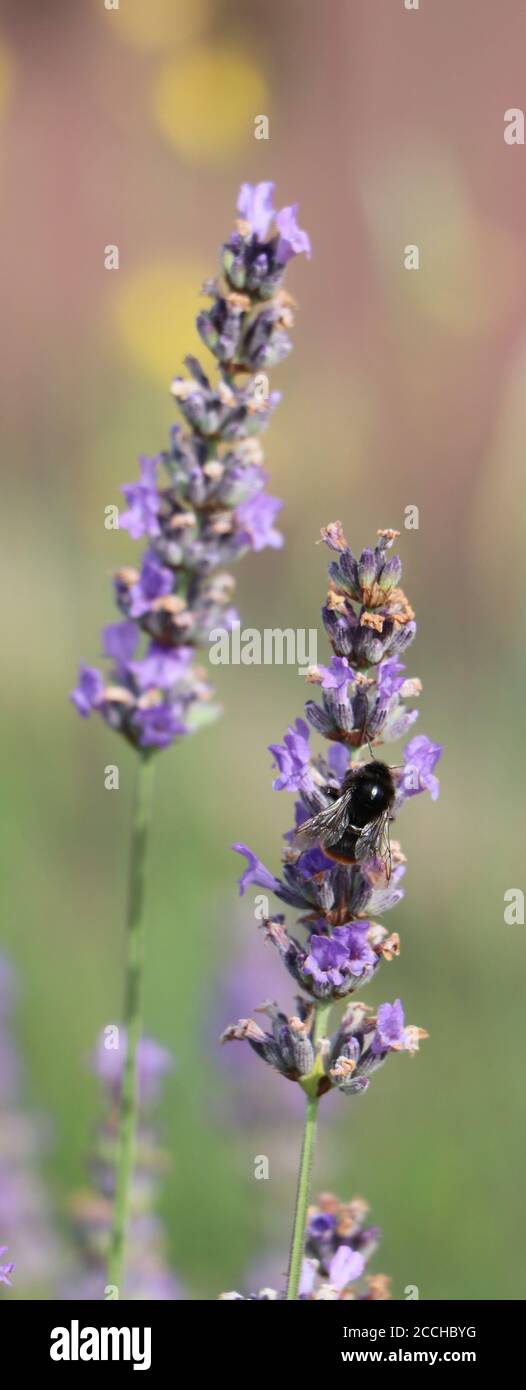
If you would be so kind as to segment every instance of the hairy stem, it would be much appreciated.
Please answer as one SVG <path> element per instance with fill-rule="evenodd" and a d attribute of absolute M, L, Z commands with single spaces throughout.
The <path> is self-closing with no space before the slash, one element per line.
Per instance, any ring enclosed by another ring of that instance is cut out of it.
<path fill-rule="evenodd" d="M 144 938 L 144 894 L 146 857 L 151 809 L 154 763 L 151 753 L 139 754 L 136 776 L 134 808 L 130 848 L 128 900 L 126 930 L 126 966 L 123 1021 L 126 1033 L 126 1048 L 121 1091 L 115 1177 L 115 1194 L 108 1266 L 108 1283 L 116 1289 L 118 1299 L 122 1296 L 125 1262 L 126 1233 L 131 1180 L 134 1166 L 137 1116 L 136 1056 L 142 1028 Z"/>
<path fill-rule="evenodd" d="M 307 1099 L 302 1147 L 299 1166 L 294 1219 L 290 1253 L 286 1301 L 294 1301 L 298 1300 L 305 1241 L 305 1232 L 317 1127 L 317 1114 L 319 1102 L 316 1078 L 311 1092 L 307 1094 Z M 316 1044 L 324 1034 L 330 1010 L 331 1004 L 318 1004 L 316 1010 L 312 1042 Z"/>

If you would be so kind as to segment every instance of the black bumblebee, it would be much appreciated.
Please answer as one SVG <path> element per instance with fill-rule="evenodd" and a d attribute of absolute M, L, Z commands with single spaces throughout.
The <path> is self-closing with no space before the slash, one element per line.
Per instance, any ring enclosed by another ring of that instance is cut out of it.
<path fill-rule="evenodd" d="M 327 856 L 339 862 L 348 864 L 376 857 L 381 858 L 385 866 L 387 880 L 391 875 L 391 859 L 389 829 L 395 797 L 395 786 L 391 770 L 385 763 L 374 760 L 369 763 L 348 769 L 343 784 L 343 790 L 333 805 L 309 819 L 300 826 L 294 836 L 294 845 L 305 850 L 319 843 Z"/>

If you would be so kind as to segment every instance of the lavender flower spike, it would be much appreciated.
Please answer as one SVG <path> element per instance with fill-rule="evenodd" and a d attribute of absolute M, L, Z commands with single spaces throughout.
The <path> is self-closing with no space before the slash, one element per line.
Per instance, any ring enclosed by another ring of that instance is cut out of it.
<path fill-rule="evenodd" d="M 129 934 L 125 1019 L 128 1046 L 124 1067 L 108 1282 L 118 1288 L 123 1284 L 125 1235 L 136 1115 L 135 1072 L 142 1017 L 142 972 L 135 963 L 142 955 L 145 857 L 151 804 L 153 756 L 215 719 L 220 712 L 206 673 L 194 658 L 208 646 L 213 629 L 230 629 L 239 619 L 233 603 L 234 580 L 228 568 L 247 552 L 280 547 L 284 540 L 275 522 L 282 503 L 265 489 L 268 481 L 260 439 L 281 397 L 270 389 L 266 372 L 284 359 L 292 348 L 293 302 L 283 286 L 287 264 L 295 254 L 310 254 L 309 237 L 297 226 L 295 207 L 274 211 L 274 184 L 241 185 L 235 229 L 220 251 L 220 275 L 203 287 L 210 304 L 197 314 L 196 325 L 202 341 L 215 360 L 216 376 L 212 379 L 193 355 L 185 359 L 186 374 L 176 375 L 170 387 L 182 421 L 173 425 L 167 449 L 140 459 L 139 479 L 123 485 L 125 504 L 118 525 L 144 546 L 139 562 L 120 568 L 114 576 L 114 599 L 122 621 L 105 626 L 101 643 L 107 669 L 82 664 L 70 699 L 83 719 L 96 714 L 139 753 L 136 800 L 130 857 Z"/>
<path fill-rule="evenodd" d="M 251 883 L 261 886 L 301 914 L 293 932 L 278 912 L 260 925 L 300 990 L 294 1013 L 287 1016 L 275 1002 L 260 1006 L 270 1023 L 265 1027 L 246 1017 L 226 1028 L 222 1041 L 245 1040 L 262 1060 L 304 1090 L 308 1101 L 286 1299 L 300 1298 L 309 1168 L 312 1156 L 319 1099 L 334 1088 L 350 1098 L 365 1093 L 371 1078 L 392 1052 L 415 1053 L 427 1032 L 406 1022 L 401 1001 L 381 1004 L 376 1014 L 352 997 L 374 977 L 383 961 L 395 960 L 401 948 L 398 933 L 390 933 L 375 918 L 400 902 L 406 861 L 398 841 L 390 839 L 390 824 L 408 799 L 426 790 L 435 801 L 440 789 L 435 770 L 442 749 L 422 733 L 411 738 L 393 767 L 374 751 L 386 742 L 405 737 L 418 715 L 408 704 L 421 693 L 421 680 L 407 674 L 402 658 L 416 635 L 415 613 L 400 585 L 402 568 L 399 556 L 389 556 L 397 531 L 380 530 L 375 544 L 354 557 L 339 522 L 332 523 L 320 533 L 334 556 L 329 565 L 329 592 L 321 613 L 333 652 L 330 664 L 310 668 L 306 680 L 320 688 L 321 702 L 308 699 L 304 716 L 291 724 L 282 742 L 269 745 L 276 769 L 273 790 L 294 793 L 294 823 L 286 834 L 281 875 L 275 875 L 243 844 L 233 846 L 248 858 L 248 866 L 240 881 L 241 893 Z M 342 1287 L 351 1276 L 350 1252 L 334 1249 L 328 1275 L 332 1287 Z M 348 1007 L 331 1035 L 329 1023 L 331 1005 L 346 998 Z M 311 729 L 328 742 L 327 752 L 317 751 L 311 743 Z"/>
<path fill-rule="evenodd" d="M 221 254 L 222 279 L 209 281 L 206 288 L 213 305 L 197 315 L 197 326 L 203 341 L 218 362 L 219 378 L 214 386 L 195 357 L 186 358 L 187 376 L 175 376 L 171 389 L 185 423 L 172 428 L 169 447 L 153 457 L 141 457 L 139 481 L 122 486 L 127 508 L 120 514 L 120 527 L 145 544 L 141 564 L 119 569 L 114 578 L 115 601 L 124 621 L 104 630 L 102 651 L 112 664 L 108 674 L 83 664 L 71 699 L 83 718 L 94 712 L 138 749 L 164 748 L 217 717 L 219 711 L 208 679 L 191 663 L 197 649 L 205 647 L 215 626 L 230 627 L 238 617 L 232 607 L 234 580 L 228 572 L 215 579 L 213 573 L 248 552 L 279 547 L 284 541 L 275 523 L 281 502 L 266 491 L 267 477 L 259 438 L 280 398 L 257 373 L 277 364 L 291 349 L 292 304 L 282 287 L 286 266 L 292 255 L 310 251 L 309 238 L 296 227 L 293 208 L 273 214 L 273 183 L 243 184 L 238 201 L 240 220 Z M 274 236 L 268 236 L 273 218 L 277 227 Z"/>

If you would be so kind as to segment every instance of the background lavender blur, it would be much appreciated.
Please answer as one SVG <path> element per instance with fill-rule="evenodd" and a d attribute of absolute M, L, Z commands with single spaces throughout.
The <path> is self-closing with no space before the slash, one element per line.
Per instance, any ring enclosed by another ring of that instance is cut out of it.
<path fill-rule="evenodd" d="M 7 1244 L 7 1255 L 15 1266 L 11 1282 L 12 1295 L 6 1291 L 9 1286 L 4 1280 L 0 1280 L 0 1297 L 39 1299 L 54 1290 L 63 1269 L 64 1249 L 58 1232 L 57 1217 L 49 1197 L 44 1174 L 47 1152 L 52 1137 L 45 1117 L 35 1112 L 25 1084 L 24 1068 L 17 1045 L 15 1012 L 18 994 L 18 982 L 9 961 L 0 955 L 0 1227 L 3 1248 Z"/>
<path fill-rule="evenodd" d="M 1 301 L 7 342 L 1 404 L 8 485 L 4 490 L 4 703 L 8 725 L 3 848 L 10 875 L 2 937 L 24 981 L 19 1019 L 30 1098 L 53 1119 L 55 1142 L 46 1173 L 60 1211 L 82 1178 L 98 1093 L 82 1064 L 98 1030 L 118 1013 L 126 838 L 134 757 L 102 727 L 87 735 L 63 699 L 80 650 L 95 662 L 93 635 L 106 611 L 107 577 L 129 555 L 128 537 L 104 530 L 103 513 L 141 452 L 154 450 L 174 419 L 166 386 L 195 340 L 196 289 L 228 225 L 240 181 L 275 178 L 280 201 L 297 198 L 315 250 L 311 265 L 295 264 L 293 292 L 299 301 L 294 353 L 279 376 L 284 396 L 269 436 L 270 489 L 284 499 L 285 549 L 257 557 L 238 573 L 238 605 L 249 626 L 309 627 L 325 586 L 325 556 L 314 545 L 321 524 L 340 515 L 351 545 L 381 526 L 399 526 L 405 578 L 422 625 L 413 660 L 425 683 L 426 725 L 446 747 L 440 803 L 425 818 L 415 803 L 403 821 L 410 890 L 392 922 L 403 938 L 403 957 L 390 967 L 393 989 L 432 1035 L 416 1067 L 386 1069 L 357 1111 L 343 1106 L 321 1139 L 314 1186 L 365 1194 L 384 1233 L 381 1264 L 392 1273 L 394 1297 L 416 1282 L 422 1298 L 525 1297 L 517 1192 L 521 1190 L 525 1140 L 522 1057 L 524 928 L 503 925 L 503 893 L 520 882 L 523 859 L 521 742 L 524 698 L 524 441 L 526 430 L 526 152 L 503 141 L 504 111 L 523 102 L 526 19 L 522 0 L 422 0 L 419 12 L 406 12 L 400 0 L 331 0 L 330 10 L 312 1 L 128 0 L 112 13 L 98 0 L 0 3 L 0 187 L 5 267 Z M 227 716 L 196 743 L 166 755 L 158 780 L 150 892 L 146 1027 L 178 1056 L 177 1075 L 167 1079 L 163 1139 L 176 1158 L 163 1190 L 171 1260 L 193 1297 L 240 1285 L 245 1267 L 275 1247 L 291 1211 L 287 1156 L 275 1160 L 270 1181 L 254 1181 L 255 1128 L 219 1114 L 229 1084 L 211 1043 L 213 983 L 220 969 L 227 986 L 237 961 L 234 839 L 255 843 L 268 862 L 288 811 L 270 791 L 267 744 L 279 738 L 305 694 L 294 668 L 238 667 L 214 672 Z M 121 791 L 104 791 L 103 768 L 119 756 Z M 102 253 L 109 242 L 120 245 L 120 271 L 106 272 Z M 421 270 L 403 270 L 403 247 L 420 244 Z M 253 140 L 254 115 L 270 115 L 270 141 Z M 404 506 L 420 507 L 420 531 L 403 530 Z M 15 1238 L 0 1225 L 0 1242 L 18 1264 Z M 248 934 L 257 929 L 247 900 L 241 909 Z M 298 1147 L 296 1114 L 288 1144 Z"/>

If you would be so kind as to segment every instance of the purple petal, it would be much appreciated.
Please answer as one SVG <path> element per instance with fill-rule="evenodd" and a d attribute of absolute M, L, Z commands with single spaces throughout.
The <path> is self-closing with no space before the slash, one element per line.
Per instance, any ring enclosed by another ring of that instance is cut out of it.
<path fill-rule="evenodd" d="M 82 664 L 79 669 L 79 677 L 78 686 L 71 691 L 70 698 L 81 717 L 88 717 L 91 712 L 101 701 L 104 688 L 104 682 L 101 674 L 96 668 L 92 668 Z"/>
<path fill-rule="evenodd" d="M 118 668 L 126 672 L 137 645 L 139 633 L 134 622 L 124 621 L 119 623 L 106 625 L 103 631 L 103 648 L 105 655 L 114 660 Z"/>
<path fill-rule="evenodd" d="M 256 553 L 266 547 L 275 548 L 281 548 L 283 544 L 283 536 L 273 525 L 275 517 L 283 506 L 283 501 L 262 491 L 240 504 L 233 513 L 236 524 L 238 541 L 240 545 L 250 546 Z"/>
<path fill-rule="evenodd" d="M 363 1255 L 346 1245 L 340 1245 L 336 1251 L 330 1263 L 329 1270 L 329 1283 L 340 1290 L 347 1287 L 349 1283 L 359 1278 L 362 1274 L 365 1267 L 365 1260 Z"/>
<path fill-rule="evenodd" d="M 311 1294 L 315 1286 L 317 1270 L 317 1262 L 306 1258 L 302 1260 L 299 1289 L 298 1291 L 300 1296 L 306 1296 Z"/>
<path fill-rule="evenodd" d="M 188 647 L 182 647 L 175 649 L 170 649 L 160 644 L 152 642 L 142 659 L 135 662 L 130 662 L 130 669 L 134 675 L 141 690 L 145 690 L 152 687 L 163 689 L 169 689 L 177 683 L 186 673 L 192 657 L 192 649 Z"/>
<path fill-rule="evenodd" d="M 310 260 L 311 254 L 311 244 L 307 233 L 299 227 L 296 218 L 298 204 L 283 208 L 276 216 L 276 223 L 280 236 L 277 248 L 277 258 L 281 264 L 286 264 L 291 257 L 297 254 L 305 253 Z"/>
<path fill-rule="evenodd" d="M 248 864 L 239 881 L 240 896 L 242 896 L 249 885 L 253 883 L 273 891 L 279 886 L 279 882 L 266 868 L 253 852 L 248 847 L 241 843 L 235 843 L 230 847 L 235 851 L 247 857 Z"/>
<path fill-rule="evenodd" d="M 259 241 L 265 241 L 270 224 L 274 216 L 273 197 L 275 186 L 273 182 L 263 181 L 255 185 L 245 183 L 241 185 L 237 203 L 237 209 L 242 219 L 248 222 Z"/>

